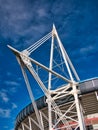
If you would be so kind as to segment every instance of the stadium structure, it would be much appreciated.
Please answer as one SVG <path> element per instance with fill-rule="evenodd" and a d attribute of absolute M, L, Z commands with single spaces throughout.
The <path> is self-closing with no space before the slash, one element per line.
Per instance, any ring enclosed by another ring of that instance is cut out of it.
<path fill-rule="evenodd" d="M 54 24 L 53 27 L 52 31 L 26 49 L 22 51 L 21 52 L 10 46 L 8 46 L 13 52 L 15 54 L 22 71 L 31 100 L 32 103 L 27 106 L 18 114 L 16 119 L 15 130 L 98 130 L 98 78 L 94 78 L 83 81 L 81 81 L 68 55 L 60 39 Z M 49 59 L 49 63 L 47 66 L 47 62 L 41 63 L 33 58 L 30 57 L 31 53 L 34 53 L 41 45 L 46 44 L 44 45 L 49 44 L 49 40 L 51 37 L 51 40 L 50 49 L 47 49 L 47 51 L 50 50 Z M 34 95 L 34 91 L 31 86 L 31 83 L 29 78 L 28 73 L 32 76 L 38 84 L 40 89 L 44 92 L 44 96 L 36 100 L 35 101 Z M 42 77 L 45 76 L 45 78 Z"/>

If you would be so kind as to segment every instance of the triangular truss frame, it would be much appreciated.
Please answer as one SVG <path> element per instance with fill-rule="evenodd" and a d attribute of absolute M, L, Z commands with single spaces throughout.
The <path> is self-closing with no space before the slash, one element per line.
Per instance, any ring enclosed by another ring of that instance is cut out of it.
<path fill-rule="evenodd" d="M 37 125 L 40 130 L 45 130 L 43 122 L 43 117 L 41 113 L 37 108 L 36 102 L 35 102 L 32 90 L 29 82 L 28 77 L 25 70 L 27 69 L 31 74 L 37 82 L 39 86 L 42 90 L 47 98 L 46 101 L 48 105 L 48 119 L 45 114 L 44 117 L 45 119 L 46 117 L 49 124 L 49 130 L 63 130 L 64 128 L 67 130 L 72 130 L 73 128 L 76 130 L 79 128 L 81 130 L 86 130 L 84 123 L 84 121 L 82 109 L 78 96 L 78 87 L 77 89 L 78 81 L 80 80 L 78 75 L 65 49 L 64 48 L 62 43 L 58 35 L 58 34 L 54 24 L 53 27 L 52 31 L 34 44 L 28 48 L 21 52 L 8 45 L 8 46 L 14 53 L 20 65 L 26 84 L 32 103 L 34 110 L 36 115 L 37 121 L 35 121 L 29 117 L 29 126 L 25 125 L 27 124 L 22 123 L 22 129 L 25 130 L 25 127 L 30 130 L 32 130 L 31 121 L 32 121 Z M 52 70 L 53 58 L 53 51 L 54 41 L 54 37 L 56 38 L 62 54 L 66 67 L 67 68 L 70 79 L 67 78 Z M 49 68 L 45 66 L 37 61 L 29 57 L 30 54 L 40 46 L 47 40 L 50 38 L 52 38 L 51 42 L 50 57 L 50 63 Z M 42 68 L 48 72 L 49 73 L 48 84 L 48 88 L 46 88 L 46 87 L 42 81 L 32 65 L 32 63 Z M 67 84 L 59 88 L 57 88 L 54 90 L 52 90 L 51 82 L 52 76 L 53 74 L 59 78 L 60 78 L 66 82 L 67 82 Z M 63 98 L 67 99 L 66 98 L 69 96 L 73 96 L 74 100 L 68 103 L 70 104 L 68 108 L 65 111 L 61 109 L 60 105 L 57 104 L 57 101 Z M 74 80 L 73 75 L 73 73 L 76 80 L 77 81 Z M 55 124 L 52 119 L 55 118 Z M 51 114 L 54 112 L 55 117 Z M 75 123 L 70 123 L 73 122 Z M 62 125 L 59 124 L 61 123 Z"/>

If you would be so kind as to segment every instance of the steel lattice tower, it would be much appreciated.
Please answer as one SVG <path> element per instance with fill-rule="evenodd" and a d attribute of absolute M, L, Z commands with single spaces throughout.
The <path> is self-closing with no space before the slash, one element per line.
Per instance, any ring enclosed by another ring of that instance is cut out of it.
<path fill-rule="evenodd" d="M 36 124 L 40 130 L 45 130 L 43 121 L 43 117 L 41 113 L 37 108 L 34 98 L 33 94 L 29 81 L 28 77 L 26 73 L 26 70 L 28 70 L 33 77 L 37 82 L 39 86 L 42 90 L 44 93 L 46 97 L 46 101 L 48 106 L 48 115 L 47 119 L 49 124 L 49 130 L 64 130 L 64 128 L 67 130 L 72 130 L 73 128 L 76 130 L 79 128 L 81 130 L 86 130 L 84 120 L 82 109 L 78 96 L 78 89 L 77 84 L 78 86 L 79 77 L 70 59 L 59 37 L 56 29 L 54 25 L 52 31 L 45 36 L 34 44 L 33 44 L 28 48 L 24 50 L 21 52 L 17 50 L 10 46 L 8 46 L 14 53 L 16 56 L 21 68 L 26 84 L 32 103 L 34 110 L 36 115 L 37 121 L 32 120 L 34 119 L 29 118 L 29 125 L 27 126 L 24 124 L 22 124 L 22 130 L 25 130 L 25 127 L 29 129 L 27 130 L 32 130 L 32 128 L 31 121 L 36 122 Z M 30 54 L 34 51 L 46 41 L 51 38 L 52 38 L 51 43 L 50 55 L 49 68 L 35 60 L 30 57 Z M 69 79 L 53 70 L 53 65 L 54 45 L 54 38 L 56 38 L 62 57 L 70 78 Z M 34 64 L 40 67 L 48 72 L 48 89 L 45 85 L 36 71 L 32 64 Z M 64 98 L 68 98 L 68 96 L 72 96 L 74 99 L 70 104 L 67 109 L 68 110 L 62 110 L 58 103 L 56 102 L 60 99 Z M 63 80 L 66 84 L 58 88 L 53 89 L 52 86 L 51 81 L 52 83 L 52 75 L 53 75 Z M 71 124 L 71 122 L 74 122 L 74 124 Z M 55 120 L 55 121 L 52 120 L 56 119 Z"/>

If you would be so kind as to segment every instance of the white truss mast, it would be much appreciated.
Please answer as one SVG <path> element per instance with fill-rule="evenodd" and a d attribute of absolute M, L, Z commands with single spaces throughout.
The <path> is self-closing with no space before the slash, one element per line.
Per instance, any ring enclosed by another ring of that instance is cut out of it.
<path fill-rule="evenodd" d="M 32 103 L 36 116 L 37 121 L 30 117 L 28 117 L 29 124 L 27 125 L 24 123 L 22 123 L 22 130 L 25 130 L 25 128 L 29 130 L 32 130 L 32 127 L 31 122 L 32 122 L 41 130 L 45 130 L 43 120 L 43 118 L 47 120 L 49 125 L 49 130 L 64 130 L 64 129 L 68 130 L 72 130 L 73 128 L 76 130 L 78 130 L 78 128 L 81 130 L 86 130 L 84 123 L 84 121 L 82 109 L 78 96 L 79 90 L 78 92 L 77 84 L 78 86 L 79 77 L 65 49 L 64 48 L 62 43 L 59 37 L 56 29 L 54 25 L 52 31 L 45 36 L 41 39 L 35 43 L 30 46 L 30 47 L 26 49 L 21 52 L 17 50 L 10 46 L 7 46 L 14 52 L 21 67 L 21 68 L 26 84 Z M 37 82 L 39 86 L 42 90 L 47 98 L 46 101 L 48 105 L 48 117 L 42 112 L 39 110 L 38 109 L 36 103 L 34 99 L 33 93 L 30 85 L 28 77 L 26 73 L 26 69 L 27 69 Z M 52 38 L 51 42 L 50 57 L 49 68 L 35 60 L 29 57 L 30 55 L 34 51 L 49 39 L 50 38 Z M 54 46 L 54 38 L 56 38 L 60 49 L 61 53 L 63 59 L 69 75 L 70 79 L 69 79 L 62 75 L 58 73 L 53 70 L 53 64 Z M 45 85 L 34 68 L 32 64 L 34 64 L 40 67 L 45 70 L 49 73 L 48 82 L 48 89 Z M 65 81 L 66 83 L 67 84 L 63 86 L 58 88 L 52 89 L 52 75 L 53 75 Z M 68 103 L 65 104 L 69 104 L 68 105 L 66 110 L 62 109 L 62 106 L 56 102 L 59 100 L 66 99 L 71 96 L 73 97 L 73 100 Z M 55 118 L 55 122 L 54 120 Z"/>

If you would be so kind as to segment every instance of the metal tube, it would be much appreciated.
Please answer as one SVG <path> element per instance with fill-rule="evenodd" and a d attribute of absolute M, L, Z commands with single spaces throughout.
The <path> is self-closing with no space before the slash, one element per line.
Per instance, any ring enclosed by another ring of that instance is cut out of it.
<path fill-rule="evenodd" d="M 48 110 L 49 122 L 49 130 L 53 129 L 52 128 L 52 115 L 51 111 L 52 113 L 51 104 L 51 95 L 50 91 L 51 87 L 51 83 L 52 73 L 49 72 L 48 86 L 49 95 L 48 98 L 48 103 L 47 101 L 48 106 Z M 50 58 L 50 62 L 49 69 L 52 70 L 53 58 L 53 52 L 54 40 L 54 36 L 53 32 L 54 28 L 53 27 L 52 34 L 52 38 L 51 45 Z"/>
<path fill-rule="evenodd" d="M 73 93 L 75 100 L 76 107 L 78 119 L 79 127 L 80 125 L 80 130 L 86 130 L 85 126 L 84 125 L 82 112 L 80 108 L 80 106 L 77 92 L 76 85 L 73 84 L 72 88 L 73 86 Z"/>
<path fill-rule="evenodd" d="M 72 63 L 66 51 L 63 46 L 62 44 L 62 47 L 66 56 L 67 59 L 69 64 L 70 64 L 70 66 L 77 80 L 80 81 L 80 79 Z"/>
<path fill-rule="evenodd" d="M 29 116 L 28 118 L 29 120 L 29 124 L 30 130 L 32 130 L 31 120 Z"/>
<path fill-rule="evenodd" d="M 25 50 L 29 50 L 27 51 L 31 50 L 32 46 L 34 48 L 36 45 L 37 44 L 42 42 L 44 38 L 45 39 L 48 35 L 51 35 L 51 32 L 49 33 L 39 40 L 32 45 Z"/>
<path fill-rule="evenodd" d="M 71 80 L 73 81 L 73 79 L 69 66 L 66 58 L 64 52 L 64 50 L 63 50 L 61 41 L 56 30 L 56 27 L 55 29 L 55 33 L 58 43 L 60 47 L 63 58 L 67 68 L 69 75 Z"/>
<path fill-rule="evenodd" d="M 14 48 L 8 45 L 8 46 L 14 53 L 16 55 L 20 57 L 21 56 L 25 56 L 27 58 L 32 62 L 37 65 L 41 67 L 49 72 L 50 72 L 56 76 L 60 78 L 69 83 L 72 83 L 72 81 L 59 74 L 52 70 L 51 70 L 42 64 L 31 58 L 25 55 L 21 52 L 20 52 Z"/>
<path fill-rule="evenodd" d="M 44 43 L 46 42 L 44 41 L 47 41 L 51 36 L 51 35 L 47 37 L 46 37 L 42 42 L 37 44 L 29 50 L 28 50 L 30 54 L 34 51 Z"/>
<path fill-rule="evenodd" d="M 34 98 L 30 85 L 28 78 L 24 69 L 21 62 L 20 63 L 20 64 L 23 75 L 27 88 L 27 89 L 29 93 L 30 98 L 32 102 L 32 104 L 34 108 L 38 122 L 41 127 L 42 127 L 41 124 L 40 119 L 39 112 L 37 108 L 37 106 L 35 102 Z"/>

